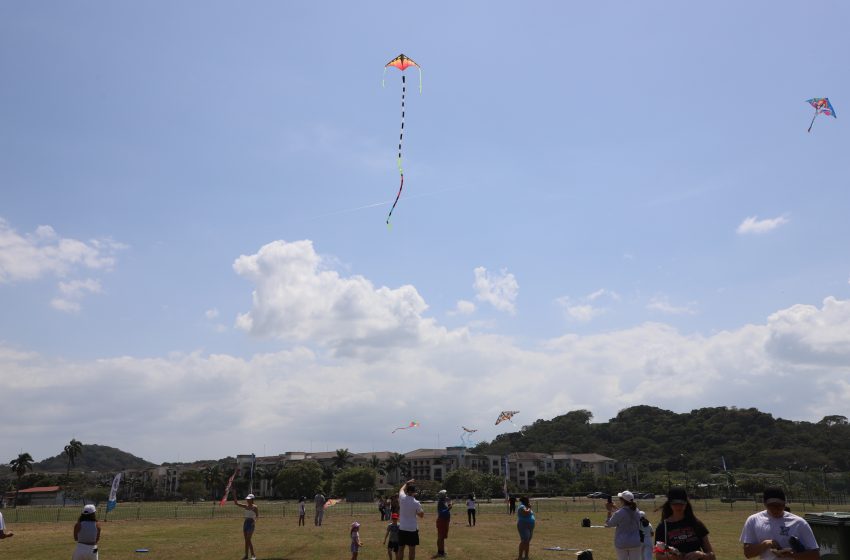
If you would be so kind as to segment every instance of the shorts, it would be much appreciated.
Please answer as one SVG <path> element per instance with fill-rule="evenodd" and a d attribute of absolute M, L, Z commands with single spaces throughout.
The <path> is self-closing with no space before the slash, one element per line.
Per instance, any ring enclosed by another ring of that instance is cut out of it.
<path fill-rule="evenodd" d="M 88 544 L 77 543 L 72 556 L 72 560 L 97 560 L 98 558 L 97 546 Z"/>
<path fill-rule="evenodd" d="M 350 551 L 353 553 L 359 552 L 359 548 L 360 548 L 357 544 L 352 542 L 350 546 Z"/>
<path fill-rule="evenodd" d="M 245 518 L 244 522 L 243 523 L 243 532 L 253 532 L 255 528 L 255 520 L 250 518 Z"/>
<path fill-rule="evenodd" d="M 414 531 L 410 531 L 398 530 L 399 537 L 398 542 L 399 546 L 419 546 L 419 534 L 418 530 Z"/>
<path fill-rule="evenodd" d="M 450 522 L 450 518 L 440 518 L 438 517 L 436 521 L 437 534 L 438 538 L 447 538 L 449 530 Z"/>
<path fill-rule="evenodd" d="M 521 541 L 526 542 L 530 542 L 532 538 L 534 530 L 534 525 L 532 524 L 520 523 L 522 524 L 517 524 L 517 527 Z"/>
<path fill-rule="evenodd" d="M 399 543 L 397 542 L 388 542 L 387 548 L 391 551 L 397 552 L 399 549 Z"/>

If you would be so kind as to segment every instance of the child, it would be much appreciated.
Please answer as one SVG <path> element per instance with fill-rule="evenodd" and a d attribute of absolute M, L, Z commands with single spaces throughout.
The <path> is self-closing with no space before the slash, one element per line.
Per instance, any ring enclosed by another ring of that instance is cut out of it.
<path fill-rule="evenodd" d="M 399 549 L 398 539 L 399 531 L 398 521 L 399 517 L 399 513 L 391 513 L 391 523 L 387 526 L 387 530 L 383 541 L 387 546 L 388 560 L 395 560 Z"/>
<path fill-rule="evenodd" d="M 350 560 L 357 560 L 359 549 L 363 546 L 360 540 L 359 530 L 360 524 L 356 521 L 351 524 L 351 544 L 350 548 L 352 555 Z"/>
<path fill-rule="evenodd" d="M 299 501 L 299 513 L 298 526 L 305 526 L 306 502 L 306 497 L 302 496 Z"/>

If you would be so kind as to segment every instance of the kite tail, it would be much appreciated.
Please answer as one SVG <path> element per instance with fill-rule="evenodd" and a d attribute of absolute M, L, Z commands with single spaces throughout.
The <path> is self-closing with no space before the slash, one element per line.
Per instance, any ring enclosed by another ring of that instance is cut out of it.
<path fill-rule="evenodd" d="M 810 133 L 811 130 L 815 120 L 818 114 L 816 111 L 814 116 L 807 131 L 808 132 Z"/>
<path fill-rule="evenodd" d="M 421 95 L 422 91 L 422 72 L 421 67 L 418 67 L 419 73 L 419 92 Z"/>
<path fill-rule="evenodd" d="M 385 77 L 387 70 L 386 66 L 383 71 L 382 80 L 382 88 L 386 87 L 385 86 Z"/>
<path fill-rule="evenodd" d="M 403 188 L 403 184 L 404 180 L 402 164 L 402 148 L 404 128 L 405 110 L 406 81 L 404 75 L 402 75 L 402 89 L 401 112 L 401 125 L 398 149 L 397 165 L 400 173 L 400 185 L 398 193 L 386 220 L 387 225 L 389 226 L 392 213 L 397 204 Z"/>

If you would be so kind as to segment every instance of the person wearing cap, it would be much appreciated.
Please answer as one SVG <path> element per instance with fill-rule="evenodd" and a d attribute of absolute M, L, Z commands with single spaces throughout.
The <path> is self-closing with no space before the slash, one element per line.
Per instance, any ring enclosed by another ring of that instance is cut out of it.
<path fill-rule="evenodd" d="M 452 502 L 447 496 L 447 491 L 445 489 L 438 491 L 436 528 L 437 530 L 437 553 L 431 558 L 440 558 L 446 556 L 445 549 L 445 540 L 447 539 L 450 525 Z"/>
<path fill-rule="evenodd" d="M 84 507 L 80 516 L 74 526 L 73 535 L 76 543 L 76 547 L 72 556 L 72 560 L 98 560 L 98 544 L 101 534 L 101 527 L 96 518 L 96 506 L 89 504 Z"/>
<path fill-rule="evenodd" d="M 641 548 L 642 552 L 641 554 L 643 560 L 653 560 L 654 557 L 653 552 L 653 537 L 654 531 L 651 524 L 647 519 L 644 511 L 638 511 L 640 518 L 642 537 L 641 536 L 642 543 Z"/>
<path fill-rule="evenodd" d="M 391 513 L 391 522 L 389 525 L 388 524 L 383 543 L 387 545 L 388 560 L 396 560 L 399 549 L 399 527 L 398 525 L 399 513 Z"/>
<path fill-rule="evenodd" d="M 233 500 L 235 505 L 245 510 L 245 514 L 243 524 L 243 531 L 245 551 L 243 560 L 257 560 L 252 542 L 252 538 L 256 525 L 256 521 L 259 517 L 259 512 L 258 508 L 254 503 L 255 496 L 251 493 L 246 496 L 246 504 L 240 504 L 234 491 Z"/>
<path fill-rule="evenodd" d="M 662 520 L 656 528 L 656 560 L 666 560 L 680 557 L 684 560 L 715 559 L 715 554 L 708 537 L 709 532 L 706 526 L 696 517 L 690 504 L 686 490 L 680 487 L 671 487 L 667 494 L 667 499 L 662 506 Z"/>
<path fill-rule="evenodd" d="M 350 533 L 351 542 L 350 546 L 350 550 L 352 554 L 351 560 L 357 560 L 359 549 L 363 546 L 361 541 L 359 531 L 360 523 L 356 521 L 351 524 Z"/>
<path fill-rule="evenodd" d="M 811 528 L 804 519 L 785 510 L 786 498 L 783 490 L 778 487 L 767 487 L 763 493 L 764 511 L 749 516 L 744 525 L 740 539 L 743 544 L 744 555 L 748 558 L 759 557 L 763 560 L 772 560 L 778 558 L 793 558 L 801 560 L 816 560 L 820 558 L 820 550 Z"/>
<path fill-rule="evenodd" d="M 632 492 L 626 490 L 616 495 L 620 503 L 619 507 L 611 503 L 605 505 L 612 516 L 605 522 L 605 527 L 615 527 L 614 544 L 618 560 L 641 560 L 641 528 L 640 515 Z"/>
<path fill-rule="evenodd" d="M 402 560 L 404 556 L 405 547 L 409 547 L 409 560 L 415 560 L 416 547 L 419 543 L 418 522 L 418 518 L 424 518 L 424 511 L 420 503 L 416 498 L 416 494 L 417 490 L 413 484 L 416 480 L 412 479 L 403 484 L 399 491 L 399 548 L 397 556 L 397 560 Z"/>

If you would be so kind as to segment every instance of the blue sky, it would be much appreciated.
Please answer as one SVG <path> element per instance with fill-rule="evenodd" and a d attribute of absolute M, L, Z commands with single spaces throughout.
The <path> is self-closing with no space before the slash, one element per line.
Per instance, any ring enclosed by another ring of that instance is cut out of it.
<path fill-rule="evenodd" d="M 635 403 L 682 411 L 705 406 L 755 406 L 781 417 L 810 421 L 845 410 L 850 391 L 850 285 L 847 150 L 848 77 L 841 70 L 850 8 L 839 2 L 824 2 L 816 14 L 808 4 L 764 2 L 430 3 L 426 6 L 379 2 L 91 2 L 4 2 L 0 8 L 0 371 L 4 389 L 0 458 L 28 450 L 38 459 L 57 453 L 70 438 L 116 446 L 156 462 L 302 449 L 400 450 L 459 443 L 460 425 L 478 426 L 483 440 L 501 433 L 492 423 L 501 409 L 519 409 L 523 424 L 583 407 L 603 421 Z M 391 68 L 381 88 L 383 65 L 402 51 L 423 65 L 423 92 L 417 93 L 418 75 L 409 69 L 404 146 L 405 188 L 389 229 L 383 224 L 399 184 L 395 159 L 400 115 L 400 72 Z M 839 118 L 818 117 L 810 135 L 808 98 L 830 96 Z M 391 428 L 419 420 L 421 428 L 390 436 Z"/>

